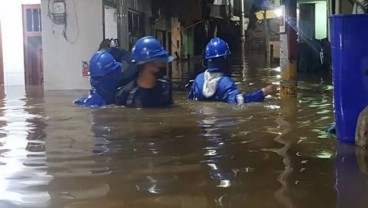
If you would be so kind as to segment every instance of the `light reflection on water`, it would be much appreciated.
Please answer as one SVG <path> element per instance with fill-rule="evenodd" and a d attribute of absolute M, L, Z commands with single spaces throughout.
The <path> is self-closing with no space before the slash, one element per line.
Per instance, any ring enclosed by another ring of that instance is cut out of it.
<path fill-rule="evenodd" d="M 366 152 L 361 149 L 355 156 L 355 148 L 348 146 L 336 156 L 335 138 L 325 133 L 325 129 L 333 120 L 331 86 L 317 82 L 300 81 L 298 99 L 285 101 L 272 97 L 263 104 L 251 104 L 243 106 L 232 106 L 220 103 L 199 103 L 186 101 L 186 92 L 175 92 L 176 105 L 168 109 L 126 109 L 119 106 L 93 110 L 75 107 L 70 103 L 73 99 L 85 93 L 80 91 L 54 91 L 43 94 L 40 88 L 30 88 L 25 92 L 7 88 L 7 94 L 0 103 L 0 207 L 139 207 L 344 207 L 348 203 L 356 203 L 357 207 L 368 203 L 360 191 L 366 190 L 367 175 Z M 244 90 L 248 91 L 272 82 L 278 82 L 277 71 L 253 68 L 243 71 L 238 70 L 234 76 Z M 350 178 L 358 180 L 351 184 L 361 187 L 356 190 L 349 184 Z M 350 165 L 344 165 L 348 160 Z"/>

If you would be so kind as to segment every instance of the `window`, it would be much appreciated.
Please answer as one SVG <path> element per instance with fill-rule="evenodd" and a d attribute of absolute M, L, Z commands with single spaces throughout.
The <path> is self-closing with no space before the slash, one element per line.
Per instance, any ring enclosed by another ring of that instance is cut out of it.
<path fill-rule="evenodd" d="M 36 9 L 26 9 L 26 28 L 27 32 L 40 32 L 42 31 L 41 24 L 41 11 L 42 10 L 34 8 Z"/>
<path fill-rule="evenodd" d="M 143 13 L 131 10 L 129 10 L 128 13 L 128 22 L 129 42 L 129 47 L 132 48 L 134 43 L 140 38 L 144 36 L 145 34 L 145 17 Z"/>

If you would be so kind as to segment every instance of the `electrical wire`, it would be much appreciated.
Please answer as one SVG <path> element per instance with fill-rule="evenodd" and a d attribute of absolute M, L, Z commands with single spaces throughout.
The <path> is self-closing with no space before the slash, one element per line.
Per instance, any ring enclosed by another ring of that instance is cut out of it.
<path fill-rule="evenodd" d="M 77 43 L 76 42 L 79 38 L 80 33 L 79 28 L 79 20 L 77 15 L 76 6 L 75 0 L 71 0 L 73 1 L 74 10 L 74 14 L 76 23 L 77 34 L 74 40 L 70 40 L 67 34 L 68 26 L 67 16 L 65 19 L 66 19 L 64 27 L 63 36 L 66 41 L 71 44 Z"/>
<path fill-rule="evenodd" d="M 55 0 L 48 0 L 48 8 L 47 15 L 52 22 L 53 24 L 52 26 L 53 34 L 55 33 L 54 29 L 54 25 L 64 25 L 64 29 L 63 30 L 62 35 L 67 42 L 71 44 L 72 44 L 76 43 L 79 38 L 80 35 L 79 20 L 76 9 L 76 5 L 75 0 L 71 0 L 73 1 L 74 13 L 74 15 L 76 23 L 76 28 L 77 32 L 76 37 L 72 40 L 70 40 L 70 38 L 67 33 L 68 33 L 68 29 L 70 28 L 68 22 L 68 16 L 65 12 L 65 17 L 62 18 L 64 19 L 56 19 L 54 15 L 53 16 L 54 11 L 50 9 L 51 3 L 53 4 L 55 3 Z M 66 4 L 64 0 L 57 0 L 56 2 L 63 2 L 64 6 L 65 10 L 66 8 Z"/>

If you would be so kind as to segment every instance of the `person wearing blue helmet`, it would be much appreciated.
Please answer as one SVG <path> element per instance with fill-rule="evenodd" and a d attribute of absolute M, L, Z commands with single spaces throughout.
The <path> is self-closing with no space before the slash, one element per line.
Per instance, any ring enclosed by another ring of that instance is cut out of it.
<path fill-rule="evenodd" d="M 115 61 L 122 63 L 123 67 L 122 66 L 122 71 L 124 80 L 122 81 L 122 85 L 123 85 L 130 81 L 137 75 L 135 67 L 135 65 L 131 63 L 131 59 L 130 52 L 127 51 L 123 49 L 118 48 L 118 47 L 113 40 L 114 39 L 105 39 L 100 43 L 98 51 L 100 51 L 104 50 L 108 52 L 114 57 Z"/>
<path fill-rule="evenodd" d="M 235 83 L 230 76 L 231 73 L 229 65 L 229 57 L 231 53 L 227 43 L 219 38 L 213 38 L 207 45 L 205 51 L 205 57 L 207 70 L 197 76 L 193 84 L 188 97 L 190 100 L 207 101 L 219 101 L 234 104 L 240 104 L 252 102 L 263 102 L 266 95 L 275 93 L 277 89 L 275 85 L 269 85 L 262 89 L 257 90 L 248 94 L 243 94 L 237 87 Z"/>
<path fill-rule="evenodd" d="M 171 85 L 168 79 L 162 79 L 158 76 L 162 69 L 166 67 L 168 63 L 172 62 L 175 59 L 166 51 L 158 40 L 151 36 L 147 36 L 138 40 L 132 49 L 131 54 L 132 58 L 131 62 L 134 63 L 139 74 L 137 78 L 119 89 L 116 95 L 117 104 L 129 107 L 152 107 L 167 106 L 172 104 L 171 91 Z"/>
<path fill-rule="evenodd" d="M 102 50 L 97 52 L 91 57 L 89 66 L 90 72 L 90 81 L 92 89 L 88 97 L 83 97 L 79 99 L 74 101 L 74 105 L 75 104 L 86 107 L 99 107 L 116 103 L 115 96 L 116 90 L 122 85 L 123 77 L 121 70 L 122 64 L 116 61 L 112 55 L 106 50 Z"/>

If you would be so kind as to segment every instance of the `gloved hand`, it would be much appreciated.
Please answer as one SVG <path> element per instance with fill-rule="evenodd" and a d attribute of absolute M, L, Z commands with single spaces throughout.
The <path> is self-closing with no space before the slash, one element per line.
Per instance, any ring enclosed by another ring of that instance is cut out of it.
<path fill-rule="evenodd" d="M 271 84 L 273 85 L 269 85 L 263 88 L 262 90 L 265 96 L 273 94 L 276 94 L 278 91 L 278 86 L 276 85 Z"/>

